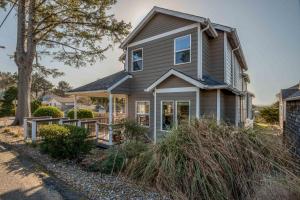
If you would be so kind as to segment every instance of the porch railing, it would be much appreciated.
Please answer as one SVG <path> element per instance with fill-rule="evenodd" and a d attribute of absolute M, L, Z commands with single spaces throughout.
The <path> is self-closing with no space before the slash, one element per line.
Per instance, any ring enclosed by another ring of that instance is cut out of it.
<path fill-rule="evenodd" d="M 99 140 L 108 144 L 108 145 L 112 145 L 113 143 L 113 134 L 117 132 L 121 131 L 121 118 L 119 118 L 118 123 L 110 124 L 109 125 L 108 120 L 106 117 L 102 117 L 85 119 L 74 119 L 62 118 L 40 117 L 36 117 L 32 118 L 24 118 L 24 138 L 27 139 L 29 138 L 34 142 L 39 139 L 38 133 L 38 129 L 39 125 L 52 124 L 54 123 L 59 124 L 65 124 L 72 125 L 80 127 L 83 127 L 89 130 L 92 138 L 94 137 L 98 143 Z"/>

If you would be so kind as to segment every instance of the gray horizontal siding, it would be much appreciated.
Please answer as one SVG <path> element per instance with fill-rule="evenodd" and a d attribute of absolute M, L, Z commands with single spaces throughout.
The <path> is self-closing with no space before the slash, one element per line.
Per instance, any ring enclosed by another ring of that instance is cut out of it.
<path fill-rule="evenodd" d="M 129 69 L 133 76 L 131 82 L 131 86 L 132 92 L 138 92 L 142 91 L 149 86 L 166 72 L 170 69 L 173 68 L 186 74 L 194 78 L 197 78 L 197 28 L 195 28 L 190 30 L 159 39 L 146 43 L 133 47 L 129 48 Z M 174 65 L 174 39 L 181 36 L 188 35 L 186 34 L 191 34 L 191 63 L 179 65 Z M 137 48 L 143 48 L 143 58 L 144 66 L 143 71 L 133 72 L 131 71 L 132 67 L 131 58 L 132 54 L 132 50 Z"/>
<path fill-rule="evenodd" d="M 209 66 L 207 69 L 208 75 L 212 76 L 215 79 L 219 81 L 224 82 L 224 33 L 219 31 L 218 32 L 219 36 L 217 38 L 209 40 Z"/>
<path fill-rule="evenodd" d="M 205 75 L 209 75 L 209 49 L 210 49 L 209 45 L 210 41 L 209 43 L 209 38 L 207 34 L 205 33 L 203 33 L 202 42 L 202 57 L 203 73 Z"/>
<path fill-rule="evenodd" d="M 217 91 L 215 90 L 201 90 L 200 93 L 200 115 L 206 117 L 211 117 L 216 118 L 217 110 Z"/>
<path fill-rule="evenodd" d="M 223 91 L 224 99 L 224 115 L 222 120 L 228 123 L 235 124 L 235 115 L 236 109 L 235 102 L 236 104 L 235 99 L 236 95 L 228 91 Z"/>
<path fill-rule="evenodd" d="M 164 81 L 160 84 L 159 84 L 157 88 L 169 88 L 186 87 L 192 87 L 194 86 L 189 83 L 185 81 L 180 78 L 177 77 L 173 75 L 169 77 Z"/>
<path fill-rule="evenodd" d="M 131 42 L 135 42 L 141 40 L 157 35 L 170 31 L 189 25 L 195 23 L 195 22 L 175 17 L 159 13 L 155 15 L 139 33 L 133 38 Z"/>
<path fill-rule="evenodd" d="M 132 94 L 128 95 L 128 115 L 129 119 L 133 120 L 137 120 L 135 118 L 136 113 L 136 109 L 135 105 L 136 101 L 150 101 L 150 124 L 149 133 L 149 137 L 153 139 L 153 131 L 154 123 L 153 119 L 154 107 L 154 101 L 153 94 L 151 93 L 134 93 L 136 94 Z"/>

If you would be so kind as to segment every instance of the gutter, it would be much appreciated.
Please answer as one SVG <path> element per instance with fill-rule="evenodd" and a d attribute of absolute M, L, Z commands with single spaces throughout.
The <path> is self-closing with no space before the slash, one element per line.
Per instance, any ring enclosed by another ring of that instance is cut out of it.
<path fill-rule="evenodd" d="M 233 56 L 235 51 L 239 50 L 240 48 L 240 46 L 237 46 L 236 48 L 231 51 L 231 60 L 232 74 L 232 84 L 235 88 L 235 78 L 234 80 L 235 74 L 235 66 L 233 60 L 234 56 Z"/>

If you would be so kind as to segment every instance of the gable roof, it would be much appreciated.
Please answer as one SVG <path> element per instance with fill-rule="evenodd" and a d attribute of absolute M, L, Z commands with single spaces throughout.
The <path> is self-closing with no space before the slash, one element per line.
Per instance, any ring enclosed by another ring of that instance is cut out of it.
<path fill-rule="evenodd" d="M 204 88 L 204 85 L 200 82 L 199 81 L 192 78 L 186 75 L 185 74 L 174 69 L 171 69 L 164 74 L 158 79 L 151 84 L 150 86 L 145 89 L 145 92 L 148 92 L 154 89 L 154 88 L 173 75 L 174 76 L 182 79 L 187 82 L 200 88 Z"/>
<path fill-rule="evenodd" d="M 296 100 L 300 100 L 300 90 L 294 93 L 286 99 L 287 101 Z"/>
<path fill-rule="evenodd" d="M 209 30 L 210 35 L 213 37 L 217 37 L 218 35 L 212 24 L 209 19 L 210 18 L 205 18 L 198 16 L 193 15 L 172 10 L 167 9 L 155 6 L 137 26 L 128 36 L 121 44 L 120 47 L 123 48 L 129 43 L 131 39 L 133 39 L 146 24 L 153 18 L 155 14 L 159 13 L 168 15 L 184 19 L 197 22 L 205 26 L 210 25 L 208 30 Z"/>
<path fill-rule="evenodd" d="M 155 81 L 148 87 L 143 91 L 148 92 L 152 90 L 168 78 L 172 76 L 178 77 L 179 78 L 197 87 L 204 89 L 209 89 L 210 87 L 214 87 L 225 86 L 225 83 L 222 83 L 215 80 L 208 76 L 204 76 L 203 79 L 204 80 L 198 80 L 191 77 L 187 75 L 182 72 L 172 68 L 165 73 L 158 79 Z"/>
<path fill-rule="evenodd" d="M 293 99 L 299 97 L 300 97 L 300 83 L 298 84 L 297 84 L 286 89 L 282 89 L 281 92 L 281 96 L 283 100 Z"/>
<path fill-rule="evenodd" d="M 176 17 L 196 22 L 201 24 L 209 27 L 208 32 L 212 37 L 218 37 L 218 33 L 217 33 L 216 29 L 226 32 L 228 34 L 228 38 L 233 45 L 234 47 L 232 48 L 239 48 L 235 52 L 240 62 L 242 68 L 243 68 L 248 71 L 248 67 L 246 61 L 240 42 L 236 29 L 231 27 L 215 23 L 211 23 L 210 19 L 198 16 L 185 13 L 167 9 L 155 6 L 137 26 L 128 36 L 121 44 L 120 47 L 124 49 L 127 44 L 133 39 L 154 16 L 155 14 L 159 13 Z"/>
<path fill-rule="evenodd" d="M 74 89 L 67 92 L 67 94 L 75 94 L 79 92 L 88 92 L 92 91 L 95 92 L 110 91 L 125 81 L 130 78 L 132 78 L 132 75 L 125 71 L 122 71 L 118 72 L 100 79 L 90 83 Z"/>

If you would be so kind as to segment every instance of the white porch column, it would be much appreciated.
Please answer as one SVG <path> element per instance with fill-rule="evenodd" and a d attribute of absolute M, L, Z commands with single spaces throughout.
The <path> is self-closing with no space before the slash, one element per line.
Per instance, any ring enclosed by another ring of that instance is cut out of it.
<path fill-rule="evenodd" d="M 112 129 L 113 113 L 113 96 L 110 92 L 109 95 L 109 145 L 112 145 L 112 134 L 113 130 Z"/>
<path fill-rule="evenodd" d="M 77 97 L 78 96 L 74 95 L 74 119 L 77 119 Z"/>
<path fill-rule="evenodd" d="M 116 117 L 116 96 L 114 96 L 113 99 L 113 121 L 115 121 Z"/>
<path fill-rule="evenodd" d="M 237 94 L 235 97 L 235 112 L 236 110 L 235 115 L 235 126 L 238 127 L 239 123 L 239 110 L 240 112 L 239 105 L 239 97 Z"/>
<path fill-rule="evenodd" d="M 27 139 L 28 137 L 28 127 L 27 118 L 24 118 L 23 124 L 24 130 L 24 139 Z"/>
<path fill-rule="evenodd" d="M 198 87 L 196 90 L 196 118 L 199 119 L 200 117 L 200 90 Z"/>
<path fill-rule="evenodd" d="M 35 142 L 36 140 L 37 124 L 38 123 L 34 120 L 32 120 L 32 135 L 31 136 L 32 142 Z"/>
<path fill-rule="evenodd" d="M 221 100 L 220 93 L 220 89 L 218 89 L 217 92 L 217 124 L 220 125 L 221 117 Z"/>
<path fill-rule="evenodd" d="M 154 127 L 154 137 L 153 135 L 154 139 L 154 144 L 156 144 L 157 139 L 156 130 L 157 132 L 156 127 L 156 110 L 157 112 L 156 105 L 156 96 L 157 92 L 156 94 L 156 89 L 155 87 L 154 94 L 154 121 L 153 119 Z"/>

